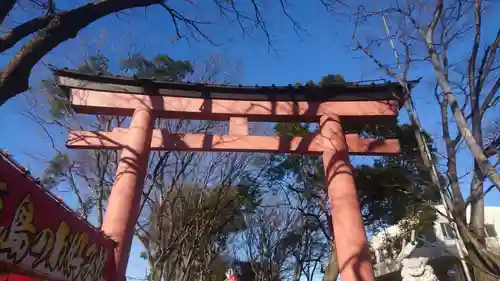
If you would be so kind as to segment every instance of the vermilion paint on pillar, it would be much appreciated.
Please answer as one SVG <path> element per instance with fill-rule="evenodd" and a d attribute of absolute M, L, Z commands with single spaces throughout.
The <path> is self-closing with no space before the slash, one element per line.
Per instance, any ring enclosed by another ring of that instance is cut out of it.
<path fill-rule="evenodd" d="M 342 280 L 355 281 L 374 281 L 374 275 L 368 244 L 361 213 L 360 207 L 348 154 L 346 140 L 338 116 L 323 116 L 320 121 L 321 134 L 325 139 L 329 140 L 324 146 L 330 145 L 330 149 L 326 149 L 323 154 L 323 161 L 325 173 L 325 187 L 327 187 L 329 202 L 331 207 L 332 223 L 334 232 L 336 251 L 340 273 Z"/>
<path fill-rule="evenodd" d="M 115 252 L 115 262 L 117 271 L 116 276 L 116 281 L 126 281 L 125 275 L 127 266 L 136 223 L 139 212 L 144 182 L 147 170 L 154 118 L 151 111 L 147 109 L 140 108 L 135 110 L 129 130 L 127 146 L 122 149 L 116 174 L 116 178 L 109 197 L 102 230 L 114 240 L 118 245 Z"/>

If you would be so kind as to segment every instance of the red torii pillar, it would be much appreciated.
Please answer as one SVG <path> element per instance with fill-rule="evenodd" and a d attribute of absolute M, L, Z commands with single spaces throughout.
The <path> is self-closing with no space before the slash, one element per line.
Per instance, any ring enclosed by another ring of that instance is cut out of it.
<path fill-rule="evenodd" d="M 139 212 L 144 182 L 147 171 L 150 148 L 154 119 L 152 111 L 146 108 L 139 108 L 135 110 L 128 132 L 128 141 L 127 146 L 123 147 L 116 173 L 116 178 L 108 200 L 108 206 L 104 218 L 102 229 L 104 233 L 111 237 L 118 245 L 115 251 L 115 260 L 117 272 L 116 277 L 118 281 L 126 281 L 126 272 L 136 223 Z"/>
<path fill-rule="evenodd" d="M 340 273 L 342 280 L 355 280 L 370 281 L 374 280 L 374 274 L 372 266 L 371 257 L 363 222 L 357 192 L 349 159 L 346 141 L 338 116 L 322 116 L 320 122 L 321 134 L 332 142 L 330 148 L 323 152 L 323 162 L 325 173 L 325 187 L 327 187 L 329 200 L 331 208 L 332 222 L 335 239 L 336 251 Z"/>
<path fill-rule="evenodd" d="M 129 116 L 133 113 L 130 129 L 117 129 L 110 132 L 70 132 L 68 148 L 93 148 L 122 149 L 116 180 L 111 193 L 103 227 L 104 232 L 113 238 L 119 245 L 115 255 L 117 268 L 117 281 L 124 281 L 136 219 L 138 215 L 148 158 L 150 150 L 215 151 L 251 151 L 277 153 L 296 153 L 322 155 L 325 169 L 325 182 L 331 207 L 336 249 L 342 281 L 374 281 L 374 275 L 359 203 L 348 154 L 378 155 L 397 154 L 399 150 L 398 140 L 362 139 L 357 135 L 343 133 L 340 118 L 364 118 L 370 122 L 374 118 L 395 118 L 399 103 L 392 98 L 373 100 L 369 98 L 359 101 L 280 101 L 212 99 L 172 96 L 134 94 L 138 87 L 133 86 L 119 93 L 107 91 L 124 83 L 125 77 L 115 81 L 108 77 L 112 85 L 99 91 L 93 83 L 91 89 L 85 89 L 85 82 L 59 78 L 59 83 L 69 88 L 73 107 L 80 113 L 101 114 Z M 195 134 L 170 134 L 166 131 L 153 128 L 154 118 L 179 118 L 179 116 L 201 120 L 230 120 L 230 135 L 226 136 Z M 261 121 L 290 121 L 303 122 L 320 121 L 320 133 L 314 136 L 304 137 L 248 136 L 248 118 Z M 368 86 L 367 91 L 374 87 Z"/>

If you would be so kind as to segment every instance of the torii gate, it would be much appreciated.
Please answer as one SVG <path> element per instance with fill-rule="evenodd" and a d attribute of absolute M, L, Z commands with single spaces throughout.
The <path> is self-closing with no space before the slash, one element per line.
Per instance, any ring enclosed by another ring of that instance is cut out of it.
<path fill-rule="evenodd" d="M 168 83 L 145 79 L 97 76 L 79 73 L 71 70 L 55 70 L 59 85 L 67 89 L 71 99 L 71 104 L 77 113 L 108 115 L 133 116 L 129 129 L 116 129 L 110 132 L 73 131 L 69 133 L 67 147 L 78 149 L 122 149 L 121 156 L 104 220 L 103 231 L 118 243 L 115 255 L 118 281 L 124 281 L 133 235 L 134 226 L 137 219 L 147 165 L 148 155 L 151 150 L 204 151 L 291 153 L 322 155 L 325 172 L 325 185 L 328 189 L 337 255 L 342 281 L 374 281 L 374 275 L 358 198 L 348 154 L 375 155 L 398 154 L 399 142 L 393 139 L 384 140 L 362 139 L 358 134 L 344 134 L 342 124 L 348 122 L 372 123 L 396 118 L 403 96 L 402 88 L 396 83 L 372 85 L 345 84 L 323 87 L 259 87 L 210 85 L 186 83 Z M 229 135 L 171 134 L 165 130 L 153 128 L 155 118 L 207 120 L 229 120 Z M 319 122 L 321 133 L 304 137 L 248 136 L 248 121 L 275 122 Z"/>

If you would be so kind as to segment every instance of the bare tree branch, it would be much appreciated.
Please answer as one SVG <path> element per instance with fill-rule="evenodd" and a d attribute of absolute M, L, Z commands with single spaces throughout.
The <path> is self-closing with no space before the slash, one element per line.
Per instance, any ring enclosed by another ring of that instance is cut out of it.
<path fill-rule="evenodd" d="M 490 92 L 484 90 L 485 84 L 489 83 L 488 75 L 496 68 L 494 64 L 496 51 L 491 50 L 498 47 L 497 40 L 485 48 L 483 56 L 478 57 L 481 41 L 481 14 L 484 10 L 480 1 L 457 1 L 447 2 L 438 0 L 432 3 L 426 3 L 418 1 L 408 3 L 404 11 L 397 0 L 394 5 L 388 4 L 386 8 L 376 12 L 371 12 L 359 9 L 354 24 L 354 35 L 360 23 L 365 23 L 373 16 L 379 14 L 395 15 L 400 21 L 395 36 L 378 36 L 379 39 L 370 39 L 374 47 L 380 46 L 384 41 L 391 44 L 394 52 L 394 45 L 391 41 L 398 37 L 400 42 L 410 43 L 419 41 L 425 44 L 425 52 L 429 55 L 422 60 L 430 62 L 438 79 L 438 84 L 435 89 L 435 98 L 440 106 L 443 137 L 446 151 L 446 173 L 451 192 L 443 192 L 442 198 L 448 207 L 452 217 L 457 223 L 459 235 L 464 240 L 472 262 L 480 271 L 495 275 L 500 273 L 499 266 L 493 254 L 484 248 L 484 241 L 480 235 L 481 224 L 468 224 L 465 213 L 467 204 L 471 204 L 475 210 L 474 222 L 482 221 L 483 199 L 485 195 L 483 191 L 483 184 L 486 175 L 493 184 L 485 192 L 489 192 L 496 187 L 499 189 L 500 178 L 494 166 L 488 160 L 495 147 L 494 141 L 483 150 L 481 124 L 484 111 L 496 104 L 496 94 L 498 87 L 495 82 Z M 464 201 L 459 176 L 456 171 L 456 155 L 463 140 L 469 151 L 473 154 L 475 167 L 473 184 L 471 186 L 471 196 Z M 466 75 L 457 70 L 464 62 L 448 56 L 448 48 L 475 31 L 474 36 L 469 36 L 471 41 L 474 41 L 468 61 Z M 389 76 L 398 79 L 391 65 L 375 57 L 374 50 L 369 50 L 370 43 L 363 45 L 355 34 L 353 38 L 355 46 L 361 51 Z M 452 138 L 451 134 L 453 123 L 457 125 L 457 135 Z M 483 97 L 482 92 L 486 92 L 481 106 L 478 101 Z M 464 98 L 458 99 L 456 93 L 463 94 Z M 370 25 L 370 36 L 375 33 Z M 453 81 L 457 76 L 457 72 L 459 81 Z M 410 54 L 415 56 L 418 50 Z M 427 20 L 428 24 L 420 24 Z M 396 54 L 396 62 L 400 61 Z M 409 62 L 417 62 L 411 58 Z M 418 33 L 420 38 L 414 36 Z M 427 25 L 427 30 L 422 29 Z"/>
<path fill-rule="evenodd" d="M 33 39 L 26 43 L 8 63 L 0 73 L 0 106 L 10 98 L 28 89 L 29 87 L 29 76 L 33 67 L 49 52 L 66 40 L 76 37 L 78 32 L 96 20 L 116 12 L 132 8 L 145 7 L 157 4 L 161 4 L 162 0 L 108 0 L 89 3 L 74 9 L 53 16 L 47 24 L 37 33 Z"/>
<path fill-rule="evenodd" d="M 4 1 L 0 1 L 0 24 L 2 24 L 7 17 L 10 12 L 13 8 L 16 3 L 16 0 L 2 0 Z"/>
<path fill-rule="evenodd" d="M 485 148 L 485 153 L 488 158 L 500 153 L 500 134 Z"/>
<path fill-rule="evenodd" d="M 33 33 L 34 33 L 47 26 L 47 24 L 54 18 L 51 16 L 43 16 L 36 18 L 26 22 L 1 35 L 0 38 L 0 52 L 3 52 L 9 49 L 19 42 L 19 41 Z"/>
<path fill-rule="evenodd" d="M 486 48 L 484 53 L 481 66 L 479 70 L 479 76 L 477 79 L 477 83 L 476 88 L 481 89 L 483 86 L 493 68 L 498 47 L 500 44 L 500 29 L 499 29 L 496 36 L 495 40 Z M 482 105 L 487 104 L 491 101 L 489 95 L 488 95 Z M 490 94 L 493 92 L 497 91 L 491 91 Z"/>
<path fill-rule="evenodd" d="M 495 97 L 498 93 L 498 91 L 500 87 L 500 76 L 496 81 L 495 83 L 488 94 L 486 96 L 480 109 L 481 113 L 481 115 L 485 115 L 484 114 L 489 107 L 495 106 L 497 101 L 498 101 L 498 97 L 495 98 Z"/>

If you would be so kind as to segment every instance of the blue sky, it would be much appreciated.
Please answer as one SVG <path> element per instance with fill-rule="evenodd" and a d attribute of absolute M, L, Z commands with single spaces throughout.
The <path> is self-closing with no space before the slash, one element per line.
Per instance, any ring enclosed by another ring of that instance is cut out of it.
<path fill-rule="evenodd" d="M 243 37 L 237 28 L 225 25 L 212 27 L 208 33 L 221 46 L 214 46 L 204 41 L 198 42 L 194 40 L 173 42 L 173 28 L 167 14 L 160 9 L 137 10 L 118 16 L 110 16 L 93 24 L 79 34 L 77 38 L 63 44 L 45 58 L 44 62 L 61 67 L 74 67 L 80 64 L 87 55 L 101 52 L 111 59 L 121 59 L 133 52 L 141 52 L 147 56 L 153 56 L 159 53 L 165 53 L 176 59 L 200 61 L 212 54 L 223 54 L 229 65 L 228 71 L 235 77 L 235 83 L 254 85 L 274 84 L 280 85 L 311 80 L 317 81 L 326 74 L 341 73 L 349 82 L 369 79 L 386 78 L 374 65 L 360 54 L 352 51 L 352 25 L 326 13 L 322 5 L 303 2 L 295 4 L 290 10 L 295 19 L 299 21 L 308 32 L 300 37 L 296 35 L 289 21 L 277 10 L 267 11 L 264 16 L 268 18 L 268 26 L 272 33 L 274 46 L 277 52 L 270 51 L 261 32 L 253 32 L 249 37 Z M 0 128 L 0 148 L 9 150 L 19 162 L 31 169 L 34 175 L 40 175 L 44 168 L 44 162 L 52 157 L 55 151 L 41 128 L 22 114 L 30 105 L 28 95 L 20 95 L 0 108 L 2 124 Z M 412 72 L 413 79 L 423 75 L 422 83 L 415 89 L 413 94 L 420 117 L 425 129 L 431 133 L 439 143 L 440 136 L 439 113 L 434 101 L 432 92 L 433 74 L 428 67 L 420 66 Z M 134 277 L 144 277 L 145 263 L 138 258 L 141 249 L 137 242 L 133 249 L 128 275 Z M 487 41 L 500 25 L 494 16 L 487 16 L 483 19 L 485 28 L 483 39 Z M 49 73 L 42 63 L 33 70 L 31 83 L 35 90 L 41 79 L 48 77 Z M 470 169 L 470 156 L 466 153 L 461 153 L 459 159 L 459 172 L 464 173 Z M 500 206 L 500 194 L 495 189 L 486 198 L 486 204 Z M 67 132 L 55 130 L 54 141 L 62 147 Z M 455 49 L 455 56 L 469 51 L 467 42 Z M 383 58 L 393 61 L 389 47 L 383 54 Z M 402 111 L 399 119 L 403 122 L 407 121 L 406 112 Z M 4 65 L 8 57 L 0 55 L 0 65 Z M 15 15 L 19 20 L 27 16 L 22 11 Z M 374 31 L 383 28 L 381 20 L 379 26 L 374 26 Z M 207 10 L 205 17 L 213 14 L 214 10 Z M 462 180 L 466 183 L 470 180 L 466 177 Z M 66 197 L 71 205 L 72 198 Z"/>

